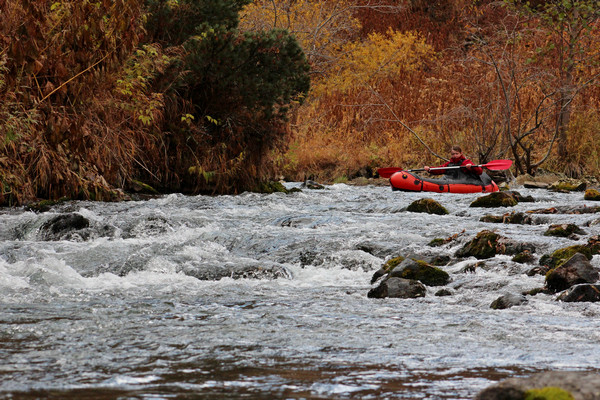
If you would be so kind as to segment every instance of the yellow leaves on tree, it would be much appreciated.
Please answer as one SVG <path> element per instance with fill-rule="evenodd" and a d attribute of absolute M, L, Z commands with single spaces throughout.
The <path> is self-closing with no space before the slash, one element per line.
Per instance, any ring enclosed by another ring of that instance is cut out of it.
<path fill-rule="evenodd" d="M 344 93 L 351 91 L 361 90 L 365 87 L 376 87 L 383 79 L 392 80 L 400 74 L 404 74 L 416 71 L 424 66 L 425 62 L 432 59 L 435 55 L 432 47 L 415 33 L 401 33 L 390 29 L 386 34 L 373 33 L 368 36 L 367 40 L 360 42 L 352 42 L 344 46 L 343 56 L 336 65 L 330 76 L 316 83 L 314 87 L 314 95 L 319 95 L 336 91 Z"/>

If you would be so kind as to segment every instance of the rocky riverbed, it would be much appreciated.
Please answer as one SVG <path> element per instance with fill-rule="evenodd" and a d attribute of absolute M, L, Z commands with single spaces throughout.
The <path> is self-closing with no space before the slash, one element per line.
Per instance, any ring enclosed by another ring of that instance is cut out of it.
<path fill-rule="evenodd" d="M 592 398 L 572 390 L 572 381 L 594 388 L 600 354 L 600 307 L 597 298 L 599 259 L 597 241 L 600 204 L 583 190 L 513 185 L 497 199 L 505 203 L 473 206 L 487 195 L 398 193 L 385 186 L 337 184 L 308 189 L 297 183 L 288 184 L 296 192 L 212 197 L 171 195 L 148 200 L 117 203 L 69 202 L 53 205 L 43 212 L 26 209 L 3 209 L 0 215 L 0 329 L 5 360 L 0 381 L 0 397 L 42 397 L 49 394 L 66 399 L 97 395 L 135 397 L 193 396 L 200 399 L 275 398 L 347 399 L 352 398 L 389 398 L 472 399 L 497 385 L 514 385 L 519 395 L 560 379 L 537 374 L 553 373 L 564 377 L 563 389 L 576 398 Z M 428 200 L 425 211 L 410 207 Z"/>

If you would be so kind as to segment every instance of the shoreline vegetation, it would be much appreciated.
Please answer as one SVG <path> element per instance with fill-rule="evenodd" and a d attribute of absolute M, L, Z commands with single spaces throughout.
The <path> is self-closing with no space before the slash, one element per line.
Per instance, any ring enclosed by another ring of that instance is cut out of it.
<path fill-rule="evenodd" d="M 600 175 L 600 12 L 594 0 L 547 2 L 441 0 L 437 2 L 344 0 L 334 2 L 222 0 L 6 1 L 0 3 L 4 23 L 0 27 L 0 206 L 16 206 L 67 198 L 112 201 L 127 199 L 130 193 L 236 194 L 245 191 L 273 190 L 267 183 L 284 180 L 384 184 L 373 175 L 378 167 L 395 166 L 407 168 L 439 163 L 451 145 L 459 143 L 476 163 L 507 158 L 515 162 L 507 178 L 539 175 L 543 168 L 570 179 Z"/>

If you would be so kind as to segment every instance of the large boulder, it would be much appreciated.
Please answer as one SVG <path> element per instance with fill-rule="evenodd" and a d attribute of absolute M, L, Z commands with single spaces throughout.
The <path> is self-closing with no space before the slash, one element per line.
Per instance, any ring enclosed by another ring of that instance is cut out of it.
<path fill-rule="evenodd" d="M 377 287 L 372 289 L 368 292 L 367 297 L 372 298 L 413 298 L 424 297 L 426 293 L 426 287 L 419 281 L 393 277 L 392 278 L 386 279 Z"/>
<path fill-rule="evenodd" d="M 556 300 L 567 302 L 596 302 L 600 301 L 600 285 L 584 284 L 580 284 L 573 286 L 559 295 Z"/>
<path fill-rule="evenodd" d="M 407 258 L 400 256 L 389 260 L 377 271 L 372 275 L 371 284 L 375 283 L 378 279 L 384 276 L 388 279 L 393 277 L 407 279 L 416 280 L 428 286 L 439 286 L 447 284 L 450 280 L 450 275 L 441 269 L 436 267 L 425 261 L 413 258 Z"/>
<path fill-rule="evenodd" d="M 545 231 L 544 236 L 561 237 L 573 238 L 576 239 L 576 234 L 581 234 L 585 235 L 587 233 L 581 229 L 581 228 L 574 224 L 554 224 L 550 225 L 546 232 Z"/>
<path fill-rule="evenodd" d="M 506 207 L 512 207 L 517 205 L 518 203 L 517 197 L 512 193 L 507 191 L 508 192 L 494 192 L 484 196 L 480 197 L 471 203 L 469 207 L 483 207 L 487 208 Z"/>
<path fill-rule="evenodd" d="M 592 251 L 590 247 L 585 245 L 575 245 L 555 250 L 552 254 L 546 254 L 541 257 L 539 263 L 542 266 L 548 267 L 548 269 L 552 269 L 560 265 L 577 253 L 585 255 L 588 260 L 592 260 Z"/>
<path fill-rule="evenodd" d="M 439 286 L 446 285 L 450 280 L 449 274 L 439 268 L 437 268 L 421 260 L 409 259 L 405 260 L 401 263 L 388 274 L 389 277 L 395 277 L 420 281 L 422 283 L 427 286 Z"/>
<path fill-rule="evenodd" d="M 600 275 L 597 270 L 590 262 L 586 256 L 580 253 L 576 253 L 572 257 L 562 264 L 549 272 L 546 277 L 546 286 L 550 292 L 556 293 L 567 289 L 577 284 L 586 283 L 594 283 L 599 280 Z"/>
<path fill-rule="evenodd" d="M 466 244 L 454 254 L 458 257 L 474 257 L 478 259 L 484 259 L 493 257 L 498 254 L 514 255 L 526 251 L 533 253 L 535 252 L 535 245 L 528 243 L 519 243 L 508 239 L 490 230 L 484 230 L 479 232 L 473 240 Z"/>
<path fill-rule="evenodd" d="M 426 198 L 417 200 L 412 203 L 407 207 L 407 211 L 420 213 L 424 213 L 440 215 L 444 215 L 449 213 L 446 208 L 445 208 L 438 202 L 430 198 Z"/>
<path fill-rule="evenodd" d="M 525 378 L 511 378 L 489 387 L 477 394 L 474 400 L 524 400 L 528 399 L 551 400 L 600 400 L 600 374 L 591 372 L 575 371 L 549 371 L 545 372 L 541 372 Z"/>

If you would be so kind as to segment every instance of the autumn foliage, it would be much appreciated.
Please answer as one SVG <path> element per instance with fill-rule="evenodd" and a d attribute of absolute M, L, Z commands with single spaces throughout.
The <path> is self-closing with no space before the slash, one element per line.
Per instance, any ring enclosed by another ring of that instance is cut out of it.
<path fill-rule="evenodd" d="M 242 24 L 252 29 L 259 19 L 272 26 L 284 26 L 297 35 L 315 69 L 310 97 L 296 115 L 293 140 L 289 150 L 281 159 L 281 167 L 290 180 L 310 176 L 325 179 L 366 174 L 382 166 L 418 167 L 442 161 L 451 145 L 459 144 L 471 158 L 481 163 L 500 158 L 515 159 L 513 174 L 536 173 L 539 168 L 551 169 L 575 176 L 600 173 L 597 167 L 599 135 L 597 112 L 599 99 L 598 82 L 598 8 L 593 1 L 545 2 L 533 11 L 516 2 L 473 2 L 460 0 L 416 1 L 407 2 L 373 1 L 260 1 L 248 6 Z M 567 22 L 579 30 L 576 38 L 561 29 Z M 565 3 L 575 3 L 571 9 L 559 10 Z M 570 12 L 577 6 L 581 12 Z M 329 46 L 314 46 L 326 42 Z"/>
<path fill-rule="evenodd" d="M 80 0 L 0 0 L 0 204 L 19 204 L 41 198 L 119 199 L 141 181 L 162 192 L 207 193 L 236 193 L 251 189 L 263 180 L 281 177 L 297 180 L 309 177 L 328 180 L 370 174 L 378 167 L 414 167 L 441 162 L 451 145 L 460 144 L 470 158 L 481 163 L 500 158 L 514 159 L 513 174 L 536 173 L 541 167 L 574 175 L 600 175 L 599 7 L 596 0 L 566 0 L 528 3 L 519 1 L 413 0 L 408 1 L 356 0 L 317 1 L 303 0 Z"/>
<path fill-rule="evenodd" d="M 289 33 L 281 30 L 242 32 L 237 30 L 239 10 L 250 1 L 150 0 L 76 0 L 53 1 L 5 0 L 0 3 L 0 175 L 0 204 L 18 204 L 39 198 L 56 199 L 61 197 L 104 200 L 124 198 L 121 190 L 139 186 L 139 180 L 163 192 L 178 191 L 188 193 L 229 193 L 250 189 L 270 173 L 269 155 L 272 150 L 282 147 L 287 134 L 286 117 L 290 104 L 300 103 L 309 86 L 308 65 L 301 49 Z"/>

